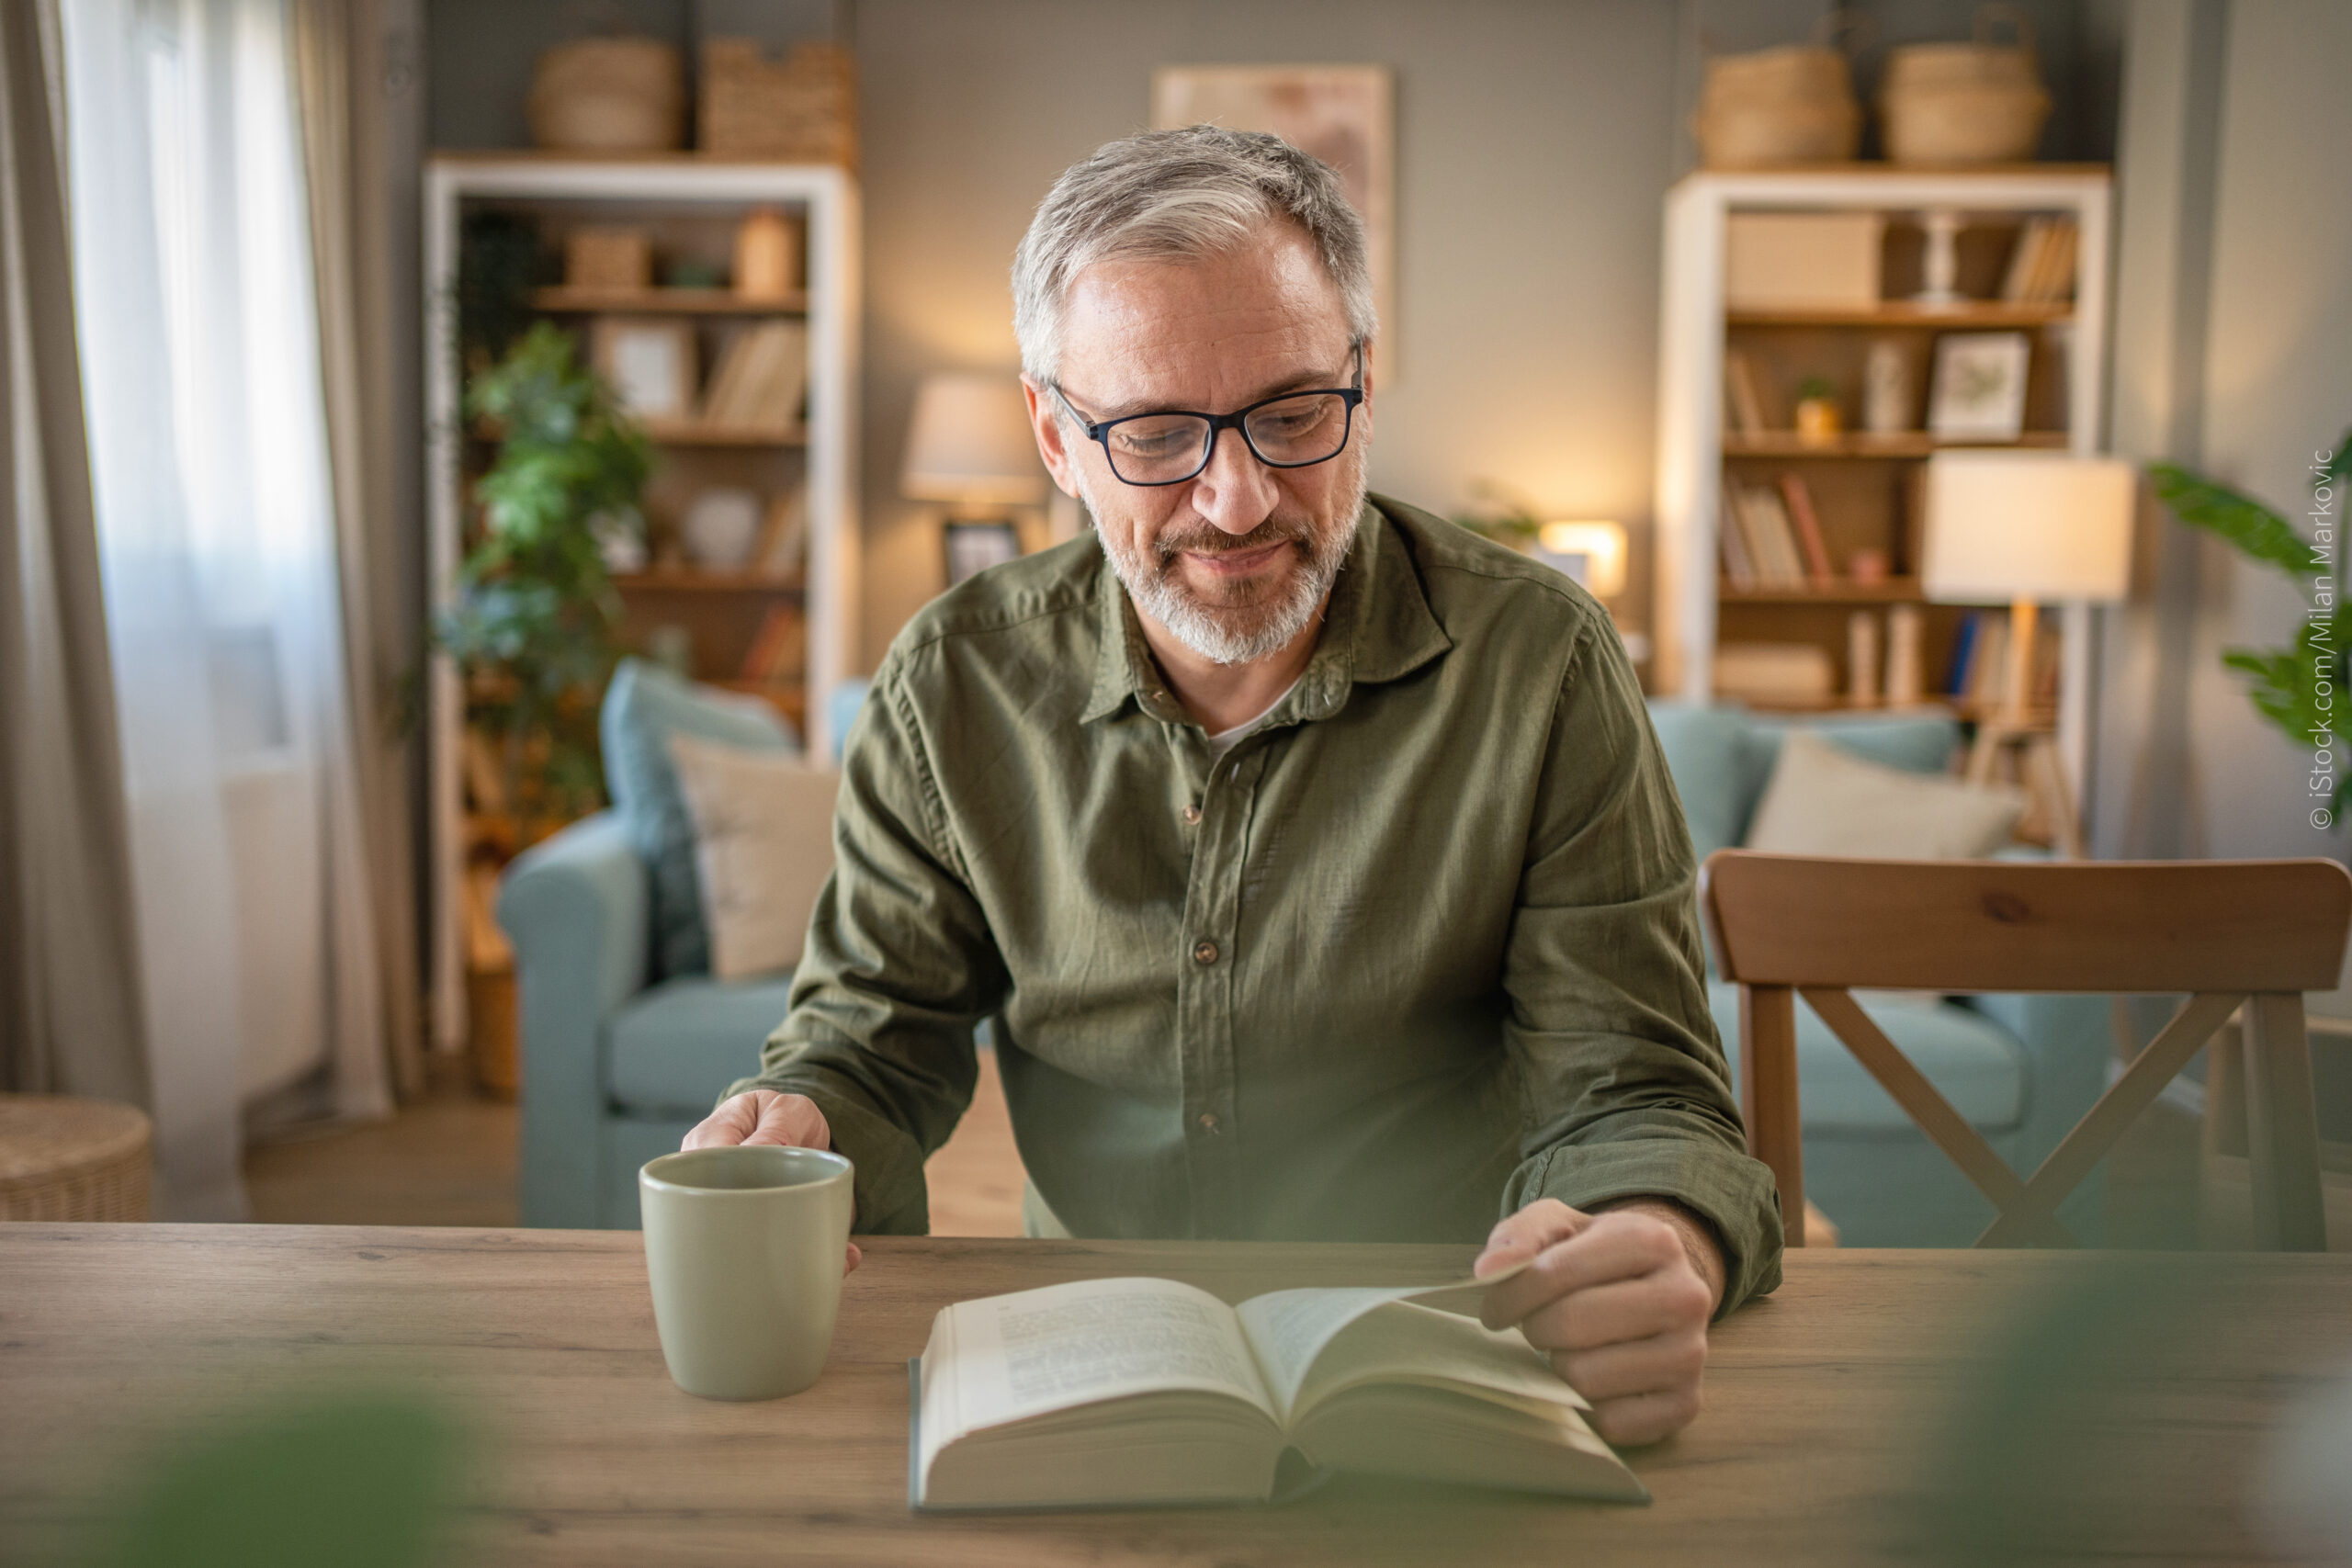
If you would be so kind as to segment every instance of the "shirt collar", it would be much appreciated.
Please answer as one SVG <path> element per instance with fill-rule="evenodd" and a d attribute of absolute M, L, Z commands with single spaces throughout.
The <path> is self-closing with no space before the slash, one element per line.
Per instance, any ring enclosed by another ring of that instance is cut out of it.
<path fill-rule="evenodd" d="M 1373 496 L 1360 512 L 1350 549 L 1334 586 L 1316 651 L 1294 688 L 1267 718 L 1268 725 L 1328 718 L 1343 708 L 1353 683 L 1394 682 L 1442 655 L 1453 646 L 1432 613 L 1404 540 L 1382 512 L 1382 497 Z M 1129 599 L 1104 555 L 1097 585 L 1099 652 L 1092 690 L 1080 721 L 1091 722 L 1116 713 L 1131 697 L 1145 713 L 1171 723 L 1188 721 L 1153 661 Z"/>

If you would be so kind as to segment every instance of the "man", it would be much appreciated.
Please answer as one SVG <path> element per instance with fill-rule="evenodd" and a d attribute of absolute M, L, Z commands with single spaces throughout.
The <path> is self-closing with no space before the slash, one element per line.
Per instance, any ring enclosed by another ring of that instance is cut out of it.
<path fill-rule="evenodd" d="M 834 878 L 819 902 L 788 1014 L 749 1079 L 687 1138 L 687 1147 L 751 1141 L 837 1147 L 854 1160 L 860 1229 L 919 1233 L 928 1226 L 922 1168 L 969 1102 L 975 1021 L 995 1016 L 998 1058 L 1043 1235 L 1485 1241 L 1481 1275 L 1532 1256 L 1533 1266 L 1487 1292 L 1487 1322 L 1517 1325 L 1594 1404 L 1599 1429 L 1617 1442 L 1656 1441 L 1695 1416 L 1710 1316 L 1777 1284 L 1781 1230 L 1770 1173 L 1747 1157 L 1702 986 L 1691 845 L 1630 667 L 1603 610 L 1563 576 L 1403 504 L 1365 495 L 1375 335 L 1362 229 L 1329 168 L 1272 138 L 1198 127 L 1117 141 L 1065 174 L 1041 207 L 1014 262 L 1015 321 L 1036 441 L 1057 483 L 1087 501 L 1095 536 L 982 574 L 915 616 L 879 669 L 845 757 Z"/>

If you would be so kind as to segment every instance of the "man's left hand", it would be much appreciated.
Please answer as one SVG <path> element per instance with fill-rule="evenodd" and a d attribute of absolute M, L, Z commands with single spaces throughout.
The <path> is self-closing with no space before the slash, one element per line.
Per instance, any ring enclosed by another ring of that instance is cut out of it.
<path fill-rule="evenodd" d="M 1517 1325 L 1565 1379 L 1592 1404 L 1595 1429 L 1613 1444 L 1638 1445 L 1659 1441 L 1690 1423 L 1699 1414 L 1708 1323 L 1722 1297 L 1724 1275 L 1720 1249 L 1702 1221 L 1672 1201 L 1632 1199 L 1591 1214 L 1550 1199 L 1537 1200 L 1498 1224 L 1473 1270 L 1483 1278 L 1532 1257 L 1528 1269 L 1487 1291 L 1481 1316 L 1490 1329 Z"/>

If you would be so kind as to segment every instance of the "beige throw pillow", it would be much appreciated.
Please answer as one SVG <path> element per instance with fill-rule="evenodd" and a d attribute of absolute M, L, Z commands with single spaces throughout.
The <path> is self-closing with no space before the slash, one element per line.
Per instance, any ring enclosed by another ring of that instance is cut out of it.
<path fill-rule="evenodd" d="M 1911 859 L 1956 859 L 1986 856 L 2007 841 L 2026 806 L 2021 792 L 2007 787 L 1973 785 L 1947 776 L 1915 773 L 1856 757 L 1815 734 L 1800 728 L 1788 733 L 1745 842 L 1751 850 L 1809 855 Z"/>
<path fill-rule="evenodd" d="M 772 750 L 753 750 L 678 734 L 669 743 L 693 823 L 703 912 L 710 941 L 711 972 L 721 980 L 766 974 L 795 966 L 800 959 L 814 905 L 832 868 L 832 822 L 839 774 Z"/>

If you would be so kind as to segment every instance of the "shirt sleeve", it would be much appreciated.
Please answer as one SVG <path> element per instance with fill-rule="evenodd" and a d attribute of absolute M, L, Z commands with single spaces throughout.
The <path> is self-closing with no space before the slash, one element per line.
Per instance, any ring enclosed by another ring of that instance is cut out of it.
<path fill-rule="evenodd" d="M 1782 1234 L 1777 1191 L 1768 1168 L 1748 1156 L 1725 1055 L 1708 1006 L 1695 897 L 1697 869 L 1688 829 L 1630 663 L 1611 629 L 1588 619 L 1571 652 L 1557 701 L 1505 966 L 1506 1042 L 1524 1078 L 1529 1104 L 1519 1163 L 1505 1191 L 1506 1212 L 1547 1196 L 1580 1209 L 1636 1194 L 1669 1198 L 1703 1217 L 1720 1239 L 1727 1275 L 1722 1312 L 1779 1285 Z"/>
<path fill-rule="evenodd" d="M 977 1078 L 973 1026 L 1002 1004 L 1006 971 L 955 851 L 900 671 L 888 660 L 877 676 L 849 738 L 834 825 L 835 869 L 817 901 L 786 1019 L 764 1043 L 760 1074 L 729 1087 L 728 1096 L 759 1088 L 806 1095 L 827 1118 L 835 1148 L 854 1162 L 857 1229 L 871 1234 L 925 1234 L 929 1221 L 923 1161 L 944 1143 L 970 1102 Z"/>

